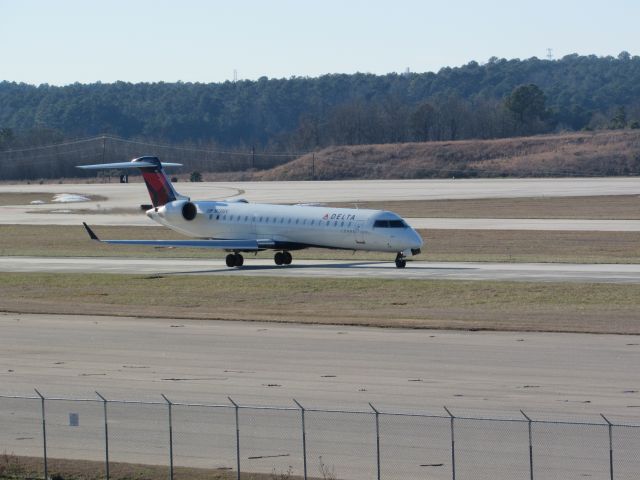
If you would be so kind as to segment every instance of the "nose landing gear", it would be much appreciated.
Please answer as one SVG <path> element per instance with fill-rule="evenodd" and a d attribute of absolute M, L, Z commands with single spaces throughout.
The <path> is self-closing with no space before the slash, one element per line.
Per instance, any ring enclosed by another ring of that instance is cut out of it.
<path fill-rule="evenodd" d="M 244 264 L 243 263 L 244 260 L 242 255 L 238 253 L 234 253 L 232 254 L 228 254 L 226 257 L 226 265 L 229 267 L 240 267 Z"/>
<path fill-rule="evenodd" d="M 405 268 L 406 264 L 406 258 L 401 254 L 403 253 L 398 253 L 396 257 L 395 262 L 397 268 Z"/>
<path fill-rule="evenodd" d="M 287 265 L 291 264 L 292 260 L 292 256 L 288 251 L 285 251 L 281 252 L 277 252 L 274 256 L 274 262 L 278 265 Z"/>

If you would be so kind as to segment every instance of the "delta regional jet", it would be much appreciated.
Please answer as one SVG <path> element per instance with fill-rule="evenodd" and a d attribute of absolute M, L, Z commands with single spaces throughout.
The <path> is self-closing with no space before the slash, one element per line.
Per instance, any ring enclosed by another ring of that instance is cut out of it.
<path fill-rule="evenodd" d="M 128 162 L 78 166 L 83 169 L 125 169 L 138 168 L 141 172 L 150 195 L 153 207 L 146 212 L 149 218 L 195 240 L 102 240 L 84 223 L 91 239 L 111 244 L 146 245 L 172 247 L 195 247 L 227 250 L 226 263 L 228 267 L 241 267 L 244 262 L 242 253 L 275 250 L 274 260 L 276 265 L 289 265 L 292 261 L 291 252 L 311 247 L 333 249 L 374 251 L 396 253 L 395 263 L 398 268 L 405 268 L 407 257 L 419 254 L 423 241 L 419 234 L 394 212 L 376 210 L 336 208 L 302 205 L 278 205 L 249 203 L 243 199 L 220 201 L 194 201 L 176 192 L 162 168 L 182 165 L 174 163 L 161 163 L 157 157 L 145 156 Z"/>

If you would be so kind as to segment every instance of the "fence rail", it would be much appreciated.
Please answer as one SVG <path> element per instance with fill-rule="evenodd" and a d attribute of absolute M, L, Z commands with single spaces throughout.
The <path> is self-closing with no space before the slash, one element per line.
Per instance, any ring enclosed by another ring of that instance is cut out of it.
<path fill-rule="evenodd" d="M 244 473 L 269 475 L 273 478 L 321 478 L 386 479 L 390 478 L 475 479 L 561 479 L 589 477 L 603 479 L 637 479 L 640 471 L 640 424 L 613 421 L 603 414 L 600 422 L 579 422 L 538 419 L 522 411 L 519 418 L 491 418 L 459 415 L 445 406 L 442 414 L 385 411 L 371 404 L 364 410 L 321 409 L 307 408 L 294 399 L 291 406 L 278 407 L 242 405 L 229 397 L 229 404 L 178 403 L 163 394 L 160 401 L 142 401 L 109 399 L 96 391 L 96 398 L 75 398 L 47 397 L 36 390 L 32 396 L 0 395 L 0 453 L 22 457 L 40 457 L 42 466 L 38 473 L 44 479 L 51 478 L 51 459 L 86 460 L 103 463 L 104 479 L 113 478 L 111 467 L 115 462 L 134 465 L 161 465 L 167 468 L 169 480 L 179 480 L 178 467 L 230 471 L 239 480 Z"/>

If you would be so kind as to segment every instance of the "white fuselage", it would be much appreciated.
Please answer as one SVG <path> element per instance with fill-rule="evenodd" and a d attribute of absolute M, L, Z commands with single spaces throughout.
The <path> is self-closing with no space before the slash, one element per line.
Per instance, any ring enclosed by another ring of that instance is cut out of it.
<path fill-rule="evenodd" d="M 194 219 L 188 220 L 183 217 L 182 210 L 185 200 L 177 200 L 161 207 L 149 210 L 146 214 L 153 220 L 178 232 L 191 237 L 228 240 L 239 239 L 273 240 L 284 249 L 315 247 L 391 252 L 400 252 L 421 249 L 423 242 L 421 237 L 396 214 L 388 211 L 323 207 L 319 206 L 256 204 L 239 201 L 217 202 L 191 202 L 198 208 Z"/>

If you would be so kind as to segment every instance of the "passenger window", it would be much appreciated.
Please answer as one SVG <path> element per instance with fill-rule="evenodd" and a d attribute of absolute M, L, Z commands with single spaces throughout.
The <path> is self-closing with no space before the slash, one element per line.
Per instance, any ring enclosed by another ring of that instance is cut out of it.
<path fill-rule="evenodd" d="M 245 216 L 244 221 L 247 222 L 248 220 L 248 216 Z"/>
<path fill-rule="evenodd" d="M 281 224 L 284 223 L 284 217 L 282 217 L 280 221 Z"/>
<path fill-rule="evenodd" d="M 219 220 L 220 219 L 220 215 L 218 213 L 216 216 L 216 220 Z"/>
<path fill-rule="evenodd" d="M 341 227 L 344 227 L 344 221 L 341 222 Z"/>
<path fill-rule="evenodd" d="M 227 214 L 223 215 L 223 220 L 226 220 L 226 215 Z"/>
<path fill-rule="evenodd" d="M 230 215 L 230 216 L 229 220 L 232 221 L 233 219 L 233 215 Z"/>
<path fill-rule="evenodd" d="M 303 225 L 306 225 L 306 219 L 303 220 Z"/>
<path fill-rule="evenodd" d="M 290 217 L 288 220 L 288 224 L 291 224 L 291 220 L 292 221 Z"/>
<path fill-rule="evenodd" d="M 314 225 L 315 220 L 311 220 L 311 225 Z"/>
<path fill-rule="evenodd" d="M 260 217 L 259 220 L 259 222 L 262 222 L 263 218 L 264 217 Z"/>
<path fill-rule="evenodd" d="M 299 223 L 299 219 L 296 219 L 295 223 L 298 224 Z"/>

